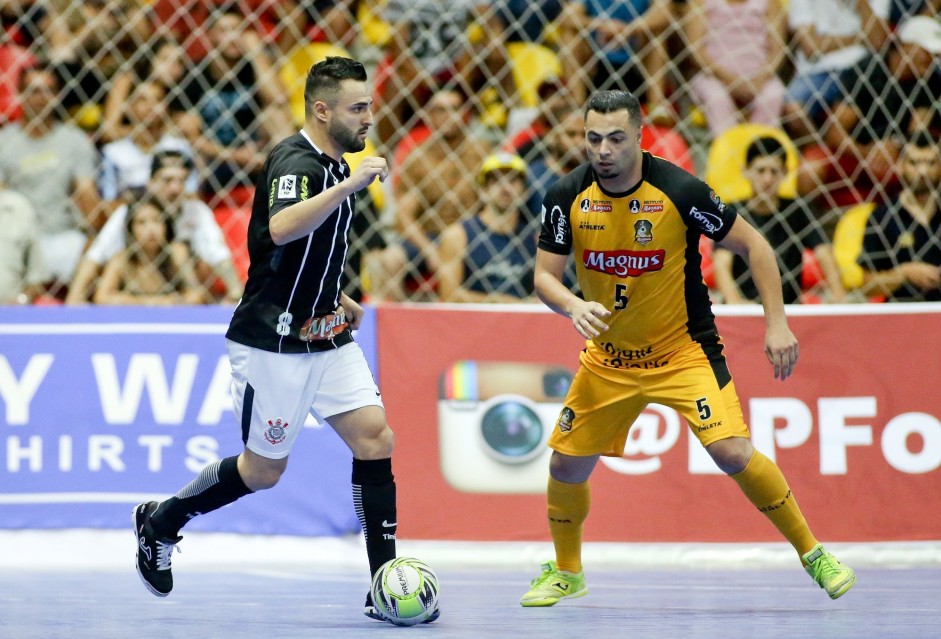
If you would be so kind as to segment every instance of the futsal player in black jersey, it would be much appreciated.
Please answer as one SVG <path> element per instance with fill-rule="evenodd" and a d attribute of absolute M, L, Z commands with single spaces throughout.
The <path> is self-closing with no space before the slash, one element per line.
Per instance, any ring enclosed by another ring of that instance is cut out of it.
<path fill-rule="evenodd" d="M 245 448 L 242 453 L 208 465 L 195 479 L 167 501 L 142 503 L 134 510 L 138 574 L 152 594 L 165 597 L 172 589 L 171 554 L 180 540 L 179 531 L 191 518 L 206 514 L 251 493 L 275 486 L 286 467 L 288 456 L 308 413 L 329 424 L 353 452 L 352 473 L 354 508 L 363 526 L 371 575 L 396 554 L 396 489 L 392 472 L 393 435 L 386 421 L 381 396 L 362 352 L 350 334 L 360 324 L 364 310 L 340 289 L 356 193 L 376 179 L 384 180 L 389 173 L 385 158 L 367 156 L 352 174 L 342 154 L 361 151 L 374 118 L 363 65 L 347 58 L 331 57 L 311 68 L 305 86 L 305 124 L 302 130 L 277 144 L 269 155 L 256 188 L 247 241 L 251 261 L 243 297 L 237 307 L 225 336 L 233 375 L 232 394 Z M 380 619 L 367 594 L 365 615 Z"/>

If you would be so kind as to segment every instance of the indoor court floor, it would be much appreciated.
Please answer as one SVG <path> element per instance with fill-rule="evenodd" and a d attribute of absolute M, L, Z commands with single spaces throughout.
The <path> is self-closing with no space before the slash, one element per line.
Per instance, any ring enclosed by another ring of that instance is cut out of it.
<path fill-rule="evenodd" d="M 369 620 L 360 613 L 367 585 L 363 571 L 341 566 L 314 572 L 308 568 L 185 570 L 175 558 L 175 590 L 165 600 L 150 595 L 139 581 L 130 557 L 127 570 L 0 570 L 0 639 L 205 639 L 384 638 L 388 637 L 590 639 L 624 638 L 703 639 L 822 638 L 884 639 L 941 637 L 941 568 L 860 568 L 857 585 L 840 600 L 832 601 L 798 568 L 714 570 L 693 568 L 647 569 L 597 569 L 587 572 L 590 595 L 543 609 L 523 609 L 517 603 L 534 571 L 438 565 L 442 614 L 438 622 L 405 629 Z M 15 547 L 5 546 L 1 552 L 17 552 Z"/>

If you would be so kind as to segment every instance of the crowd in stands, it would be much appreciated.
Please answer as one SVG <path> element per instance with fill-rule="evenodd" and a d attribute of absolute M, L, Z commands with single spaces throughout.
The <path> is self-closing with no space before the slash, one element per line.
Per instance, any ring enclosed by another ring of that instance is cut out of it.
<path fill-rule="evenodd" d="M 248 264 L 245 234 L 257 177 L 270 147 L 302 126 L 305 70 L 328 55 L 349 55 L 366 62 L 373 83 L 375 122 L 366 150 L 346 158 L 352 166 L 371 153 L 389 159 L 392 178 L 361 195 L 352 232 L 346 288 L 354 298 L 374 301 L 533 302 L 532 270 L 542 195 L 557 178 L 584 161 L 583 104 L 594 89 L 623 88 L 639 96 L 646 112 L 642 146 L 703 177 L 727 203 L 769 238 L 778 253 L 787 303 L 941 300 L 941 0 L 134 0 L 12 0 L 0 6 L 0 304 L 232 304 L 240 298 Z M 706 280 L 717 303 L 755 303 L 758 295 L 742 260 L 702 242 Z M 577 287 L 572 263 L 566 281 Z"/>

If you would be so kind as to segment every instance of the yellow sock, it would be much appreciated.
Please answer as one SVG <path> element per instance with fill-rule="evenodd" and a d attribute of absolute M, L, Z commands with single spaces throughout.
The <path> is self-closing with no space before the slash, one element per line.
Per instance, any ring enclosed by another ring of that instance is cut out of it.
<path fill-rule="evenodd" d="M 576 573 L 582 570 L 581 551 L 583 523 L 587 517 L 590 507 L 590 489 L 587 481 L 579 484 L 571 484 L 560 482 L 550 477 L 547 492 L 549 526 L 556 552 L 557 569 Z"/>
<path fill-rule="evenodd" d="M 757 450 L 743 471 L 732 476 L 747 497 L 775 526 L 790 543 L 800 555 L 807 553 L 817 544 L 779 467 L 771 460 Z"/>

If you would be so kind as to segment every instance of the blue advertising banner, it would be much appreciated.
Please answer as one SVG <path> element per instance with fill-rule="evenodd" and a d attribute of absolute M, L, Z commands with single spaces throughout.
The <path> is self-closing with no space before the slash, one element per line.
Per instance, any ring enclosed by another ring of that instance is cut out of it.
<path fill-rule="evenodd" d="M 223 337 L 232 311 L 226 307 L 118 308 L 0 308 L 0 528 L 129 527 L 131 508 L 141 501 L 169 496 L 190 481 L 206 464 L 242 451 L 241 429 L 233 413 L 229 393 L 230 375 Z M 277 487 L 262 494 L 246 496 L 238 503 L 190 523 L 185 530 L 298 535 L 335 535 L 359 532 L 350 491 L 351 453 L 331 429 L 309 419 L 292 453 L 289 468 Z M 375 311 L 367 307 L 366 321 L 356 336 L 371 365 L 375 366 Z"/>

